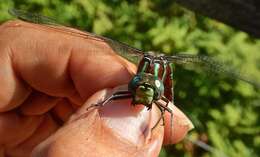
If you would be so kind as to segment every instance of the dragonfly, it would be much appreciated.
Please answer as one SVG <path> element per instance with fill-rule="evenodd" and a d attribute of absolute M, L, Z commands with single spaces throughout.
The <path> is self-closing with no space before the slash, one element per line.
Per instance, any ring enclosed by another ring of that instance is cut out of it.
<path fill-rule="evenodd" d="M 198 65 L 204 69 L 219 74 L 223 74 L 232 78 L 241 80 L 250 84 L 257 88 L 260 88 L 260 84 L 257 82 L 242 75 L 232 68 L 225 66 L 224 64 L 209 57 L 201 55 L 185 54 L 166 55 L 153 52 L 145 52 L 121 42 L 113 40 L 109 38 L 97 35 L 93 33 L 76 31 L 69 29 L 60 29 L 65 27 L 49 17 L 34 13 L 29 13 L 22 10 L 11 9 L 8 13 L 22 20 L 33 23 L 45 25 L 57 29 L 63 30 L 75 35 L 94 40 L 107 43 L 118 55 L 137 65 L 137 73 L 132 78 L 128 85 L 128 89 L 117 91 L 101 102 L 92 105 L 91 107 L 100 107 L 105 105 L 112 100 L 127 99 L 132 98 L 132 105 L 144 105 L 149 111 L 152 107 L 154 103 L 161 112 L 161 115 L 152 129 L 156 127 L 162 119 L 164 126 L 164 115 L 166 111 L 170 113 L 171 117 L 171 128 L 172 126 L 173 112 L 169 106 L 169 102 L 174 103 L 174 95 L 175 73 L 176 65 L 185 65 L 189 64 L 194 65 Z"/>

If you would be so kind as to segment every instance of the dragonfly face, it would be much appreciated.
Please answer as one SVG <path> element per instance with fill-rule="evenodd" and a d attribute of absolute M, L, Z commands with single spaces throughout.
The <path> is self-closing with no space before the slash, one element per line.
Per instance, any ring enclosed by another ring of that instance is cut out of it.
<path fill-rule="evenodd" d="M 131 93 L 132 93 L 133 97 L 132 104 L 134 105 L 138 104 L 142 104 L 148 107 L 148 109 L 150 109 L 152 105 L 153 101 L 156 101 L 160 99 L 164 94 L 164 85 L 162 81 L 157 77 L 149 73 L 140 73 L 136 75 L 135 75 L 128 85 L 128 88 Z"/>

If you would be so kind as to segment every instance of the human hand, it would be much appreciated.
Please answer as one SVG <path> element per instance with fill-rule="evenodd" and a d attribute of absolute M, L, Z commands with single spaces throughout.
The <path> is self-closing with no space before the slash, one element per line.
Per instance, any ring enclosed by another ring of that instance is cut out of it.
<path fill-rule="evenodd" d="M 192 125 L 185 115 L 170 103 L 174 115 L 173 122 L 174 127 L 170 128 L 170 114 L 165 114 L 166 122 L 165 126 L 158 125 L 151 133 L 151 128 L 160 115 L 156 107 L 153 107 L 151 112 L 141 107 L 134 107 L 130 105 L 130 100 L 122 100 L 114 101 L 99 110 L 93 109 L 87 112 L 86 107 L 100 101 L 117 89 L 110 89 L 129 82 L 136 67 L 115 54 L 107 43 L 89 39 L 67 33 L 61 29 L 56 29 L 45 26 L 18 21 L 10 21 L 0 26 L 0 138 L 0 155 L 14 157 L 29 156 L 33 150 L 32 156 L 56 157 L 63 156 L 77 157 L 84 156 L 98 157 L 137 156 L 154 157 L 158 156 L 162 144 L 175 143 L 182 140 Z M 172 128 L 172 136 L 169 134 Z"/>

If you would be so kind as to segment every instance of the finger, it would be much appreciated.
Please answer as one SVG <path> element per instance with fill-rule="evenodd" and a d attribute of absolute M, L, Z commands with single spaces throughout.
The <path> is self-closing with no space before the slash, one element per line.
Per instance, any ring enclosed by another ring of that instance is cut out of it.
<path fill-rule="evenodd" d="M 60 120 L 64 122 L 66 122 L 69 118 L 75 111 L 75 110 L 67 100 L 63 99 L 59 101 L 56 105 L 53 110 L 53 112 L 56 116 Z"/>
<path fill-rule="evenodd" d="M 136 156 L 140 157 L 145 156 L 143 157 L 149 156 L 154 157 L 158 155 L 162 144 L 163 136 L 163 127 L 158 127 L 152 132 L 150 132 L 150 117 L 152 113 L 143 107 L 134 107 L 130 104 L 130 100 L 120 100 L 109 103 L 97 112 L 97 110 L 95 109 L 86 113 L 86 108 L 91 104 L 95 103 L 107 94 L 103 91 L 96 94 L 87 101 L 83 108 L 71 117 L 70 121 L 50 138 L 39 145 L 34 150 L 32 156 L 46 156 L 50 157 L 53 156 L 57 157 L 61 156 L 82 157 L 80 156 L 115 157 L 119 156 L 132 157 Z"/>
<path fill-rule="evenodd" d="M 100 156 L 98 157 L 107 156 L 158 156 L 160 151 L 163 139 L 170 134 L 164 136 L 164 126 L 158 125 L 155 129 L 151 131 L 152 126 L 153 127 L 160 115 L 157 108 L 153 107 L 151 112 L 147 110 L 142 106 L 136 107 L 131 106 L 130 100 L 120 100 L 107 103 L 104 107 L 100 108 L 98 113 L 94 108 L 92 111 L 86 113 L 86 109 L 90 105 L 95 103 L 99 100 L 116 91 L 117 89 L 112 90 L 114 91 L 103 91 L 96 94 L 88 100 L 84 106 L 75 114 L 71 117 L 67 126 L 63 128 L 53 137 L 39 145 L 34 151 L 34 155 L 36 156 L 40 154 L 43 155 L 55 156 L 59 157 L 69 153 L 69 156 Z M 179 134 L 186 134 L 187 129 L 181 133 L 181 128 L 183 127 L 183 123 L 181 123 L 173 126 L 177 128 L 173 134 L 175 141 L 180 140 Z M 185 117 L 179 113 L 175 107 L 174 114 L 178 120 Z M 70 152 L 62 151 L 65 142 L 66 147 L 70 148 Z M 166 126 L 168 122 L 170 119 L 166 119 Z"/>
<path fill-rule="evenodd" d="M 61 98 L 57 98 L 49 96 L 40 92 L 34 91 L 31 94 L 22 105 L 20 109 L 23 114 L 26 115 L 41 115 L 47 112 L 53 108 Z"/>
<path fill-rule="evenodd" d="M 34 132 L 38 127 L 42 121 L 43 120 L 43 116 L 21 116 L 14 112 L 8 112 L 6 113 L 1 113 L 0 116 L 0 145 L 3 145 L 8 148 L 11 147 L 13 147 L 19 144 L 32 135 Z"/>
<path fill-rule="evenodd" d="M 9 156 L 16 157 L 26 156 L 30 156 L 31 153 L 33 148 L 48 137 L 57 130 L 59 126 L 56 123 L 52 118 L 51 116 L 47 114 L 44 118 L 42 122 L 38 128 L 35 131 L 32 136 L 31 136 L 23 142 L 18 145 L 17 146 L 6 149 L 5 150 L 5 154 Z"/>
<path fill-rule="evenodd" d="M 4 112 L 5 111 L 10 110 L 18 106 L 27 98 L 31 91 L 31 88 L 20 79 L 17 77 L 16 73 L 13 68 L 13 66 L 10 55 L 11 53 L 10 47 L 6 46 L 4 42 L 7 37 L 7 36 L 3 35 L 3 32 L 1 32 L 1 26 L 0 29 L 0 57 L 0 88 L 1 86 L 0 95 L 0 112 Z"/>
<path fill-rule="evenodd" d="M 128 71 L 118 59 L 114 52 L 105 42 L 84 38 L 51 28 L 50 27 L 27 23 L 19 21 L 14 21 L 2 25 L 0 29 L 0 36 L 7 40 L 1 40 L 1 46 L 0 50 L 1 54 L 6 55 L 10 59 L 5 62 L 2 62 L 0 66 L 5 65 L 10 69 L 12 64 L 17 75 L 10 74 L 14 81 L 18 77 L 37 90 L 53 96 L 64 97 L 70 97 L 75 96 L 75 92 L 79 94 L 84 100 L 98 90 L 107 87 L 112 87 L 119 84 L 127 83 L 131 77 Z M 4 88 L 2 91 L 9 92 L 8 96 L 17 91 L 5 90 Z M 23 83 L 19 82 L 20 87 L 25 85 Z M 2 81 L 0 85 L 2 88 Z"/>
<path fill-rule="evenodd" d="M 5 156 L 4 151 L 4 147 L 2 146 L 0 146 L 0 157 L 4 157 Z"/>

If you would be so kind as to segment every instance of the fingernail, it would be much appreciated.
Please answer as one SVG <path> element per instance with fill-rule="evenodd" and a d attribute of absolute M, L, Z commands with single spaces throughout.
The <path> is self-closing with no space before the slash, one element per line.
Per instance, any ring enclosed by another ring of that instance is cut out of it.
<path fill-rule="evenodd" d="M 179 121 L 179 125 L 180 124 L 184 126 L 187 126 L 188 127 L 188 131 L 192 130 L 193 128 L 194 130 L 194 126 L 190 119 L 188 119 L 187 117 Z"/>

